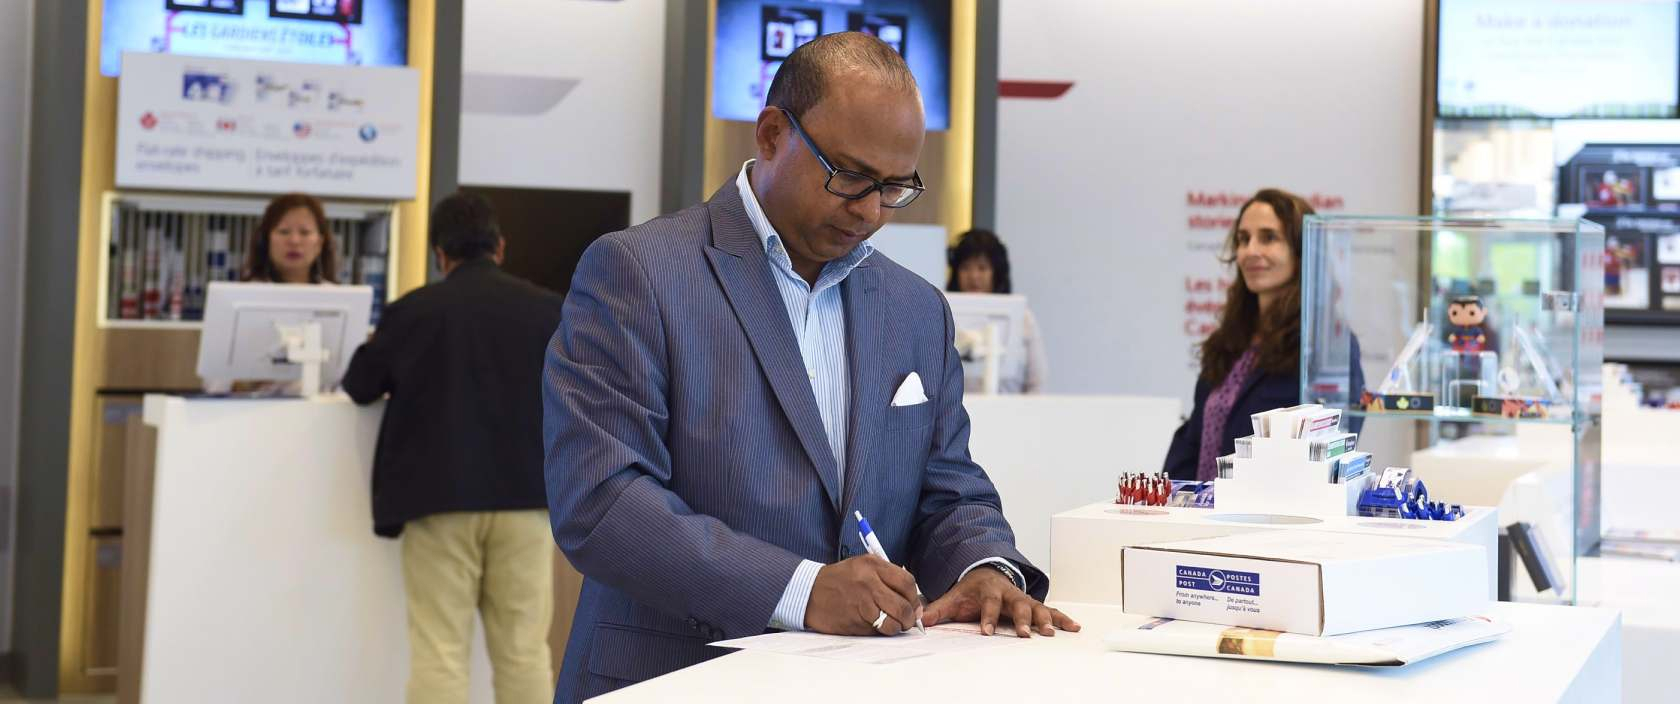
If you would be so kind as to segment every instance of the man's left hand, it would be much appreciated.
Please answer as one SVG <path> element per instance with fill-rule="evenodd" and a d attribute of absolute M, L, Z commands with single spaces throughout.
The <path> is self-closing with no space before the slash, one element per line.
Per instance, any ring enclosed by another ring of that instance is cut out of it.
<path fill-rule="evenodd" d="M 972 570 L 947 592 L 927 607 L 924 614 L 924 625 L 931 626 L 944 622 L 979 622 L 983 633 L 992 635 L 1000 617 L 1012 622 L 1017 636 L 1027 638 L 1035 631 L 1044 636 L 1053 636 L 1056 629 L 1078 633 L 1080 625 L 1062 612 L 1044 605 L 1023 592 L 999 570 L 980 565 Z"/>

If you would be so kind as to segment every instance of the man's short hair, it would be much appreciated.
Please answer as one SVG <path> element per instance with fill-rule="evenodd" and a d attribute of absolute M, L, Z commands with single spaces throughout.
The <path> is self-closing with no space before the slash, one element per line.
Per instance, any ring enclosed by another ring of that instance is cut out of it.
<path fill-rule="evenodd" d="M 891 47 L 874 36 L 860 32 L 843 32 L 819 37 L 799 47 L 783 62 L 773 79 L 766 98 L 766 106 L 785 108 L 796 117 L 801 117 L 825 97 L 829 81 L 835 74 L 848 70 L 864 72 L 889 87 L 901 89 L 915 94 L 917 88 L 915 80 L 903 58 Z"/>
<path fill-rule="evenodd" d="M 501 237 L 491 204 L 483 196 L 463 191 L 457 191 L 439 202 L 433 210 L 430 221 L 430 238 L 433 246 L 441 250 L 449 260 L 463 261 L 491 254 L 496 250 Z"/>

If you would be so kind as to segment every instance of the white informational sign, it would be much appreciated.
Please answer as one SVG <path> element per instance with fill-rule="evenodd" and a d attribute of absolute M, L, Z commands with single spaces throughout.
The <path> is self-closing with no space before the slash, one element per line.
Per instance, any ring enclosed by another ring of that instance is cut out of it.
<path fill-rule="evenodd" d="M 121 187 L 201 191 L 268 193 L 300 191 L 338 198 L 410 199 L 416 195 L 420 74 L 415 69 L 394 67 L 354 67 L 270 62 L 126 52 L 119 87 L 116 182 Z"/>
<path fill-rule="evenodd" d="M 1665 117 L 1674 114 L 1680 70 L 1680 11 L 1674 2 L 1627 1 L 1444 0 L 1440 3 L 1439 70 L 1439 106 L 1442 116 L 1481 117 Z"/>
<path fill-rule="evenodd" d="M 1308 0 L 1284 14 L 1268 4 L 1234 0 L 1185 3 L 1168 0 L 1135 0 L 1122 3 L 1003 3 L 1000 7 L 1000 91 L 998 136 L 997 231 L 1009 247 L 1015 291 L 1028 296 L 1050 359 L 1050 392 L 1174 396 L 1189 403 L 1199 367 L 1195 349 L 1215 324 L 1233 271 L 1218 258 L 1241 204 L 1259 188 L 1278 187 L 1300 194 L 1326 214 L 1405 214 L 1416 212 L 1422 16 L 1416 3 Z M 1381 377 L 1405 336 L 1399 311 L 1364 311 L 1357 322 L 1367 379 Z M 1414 272 L 1413 253 L 1357 247 L 1355 255 L 1368 272 Z M 1279 47 L 1274 39 L 1300 32 L 1300 17 L 1312 17 L 1323 45 Z"/>

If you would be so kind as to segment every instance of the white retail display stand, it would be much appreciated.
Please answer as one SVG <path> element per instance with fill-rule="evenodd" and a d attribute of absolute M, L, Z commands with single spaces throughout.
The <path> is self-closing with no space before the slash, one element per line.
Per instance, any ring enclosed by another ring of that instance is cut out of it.
<path fill-rule="evenodd" d="M 158 430 L 141 697 L 144 703 L 238 701 L 250 704 L 310 702 L 377 702 L 401 700 L 408 674 L 406 614 L 398 541 L 378 538 L 371 530 L 370 476 L 382 406 L 359 408 L 341 396 L 310 400 L 200 400 L 149 394 L 144 401 L 144 421 Z M 488 659 L 480 634 L 472 649 L 472 703 L 492 702 Z"/>
<path fill-rule="evenodd" d="M 1581 604 L 1621 610 L 1624 628 L 1623 665 L 1624 701 L 1634 704 L 1674 702 L 1673 654 L 1680 651 L 1680 604 L 1674 597 L 1680 593 L 1680 563 L 1611 555 L 1581 558 L 1577 566 Z M 1675 512 L 1672 501 L 1680 493 L 1680 447 L 1672 448 L 1668 466 L 1605 464 L 1602 480 L 1606 530 L 1637 529 L 1680 532 L 1680 512 Z M 1665 437 L 1680 441 L 1680 428 L 1670 429 Z M 1671 423 L 1680 423 L 1680 413 L 1668 411 Z"/>
<path fill-rule="evenodd" d="M 1084 504 L 1094 496 L 1114 496 L 1119 475 L 1124 472 L 1159 472 L 1172 436 L 1179 423 L 1179 400 L 1170 398 L 1112 396 L 966 395 L 964 404 L 971 417 L 970 451 L 974 459 L 986 470 L 1001 496 L 1004 513 L 1015 533 L 1017 546 L 1024 556 L 1047 573 L 1051 568 L 1051 516 Z"/>
<path fill-rule="evenodd" d="M 1497 511 L 1484 507 L 1466 507 L 1466 517 L 1449 522 L 1347 516 L 1318 518 L 1228 513 L 1218 509 L 1130 506 L 1099 502 L 1055 515 L 1052 520 L 1051 600 L 1120 605 L 1122 589 L 1120 554 L 1125 546 L 1222 536 L 1266 530 L 1303 530 L 1448 540 L 1485 547 L 1489 560 L 1489 585 L 1496 585 Z M 1490 587 L 1489 599 L 1496 596 Z"/>
<path fill-rule="evenodd" d="M 1568 468 L 1557 464 L 1557 447 L 1568 438 L 1544 432 L 1564 429 L 1523 427 L 1517 436 L 1475 436 L 1414 453 L 1412 468 L 1425 478 L 1433 494 L 1473 501 L 1498 501 L 1504 522 L 1519 520 L 1546 521 L 1549 533 L 1568 530 L 1567 504 L 1569 485 Z M 1680 563 L 1615 556 L 1579 558 L 1576 568 L 1578 604 L 1621 610 L 1623 614 L 1623 700 L 1635 704 L 1673 701 L 1672 654 L 1680 650 L 1680 605 L 1672 596 L 1680 593 Z M 1680 514 L 1673 509 L 1673 498 L 1680 495 L 1680 411 L 1638 408 L 1613 384 L 1607 384 L 1604 405 L 1602 492 L 1602 526 L 1605 531 L 1630 530 L 1680 531 Z M 1519 569 L 1517 588 L 1533 594 Z M 1607 368 L 1606 381 L 1616 378 Z"/>
<path fill-rule="evenodd" d="M 1331 512 L 1347 515 L 1356 512 L 1361 493 L 1372 481 L 1376 472 L 1369 472 L 1345 483 L 1329 483 L 1325 480 L 1288 482 L 1279 481 L 1277 474 L 1253 470 L 1240 457 L 1236 462 L 1236 476 L 1216 480 L 1215 498 L 1223 513 L 1306 515 L 1313 516 Z M 1317 461 L 1309 464 L 1326 466 L 1326 472 L 1319 476 L 1327 476 L 1332 461 Z"/>
<path fill-rule="evenodd" d="M 1623 701 L 1629 704 L 1671 704 L 1675 701 L 1674 656 L 1680 649 L 1680 611 L 1673 596 L 1680 593 L 1680 564 L 1627 557 L 1604 556 L 1580 558 L 1577 573 L 1581 583 L 1580 598 L 1581 605 L 1619 611 L 1622 616 L 1622 677 Z"/>
<path fill-rule="evenodd" d="M 1081 621 L 1083 631 L 1014 641 L 1001 645 L 883 665 L 863 664 L 760 651 L 744 651 L 721 657 L 590 701 L 605 704 L 688 702 L 855 704 L 861 701 L 1106 702 L 1344 702 L 1414 704 L 1420 701 L 1465 702 L 1619 702 L 1620 627 L 1614 611 L 1537 605 L 1493 603 L 1487 615 L 1513 626 L 1503 638 L 1403 668 L 1367 668 L 1286 664 L 1106 651 L 1102 638 L 1115 629 L 1136 627 L 1150 619 L 1122 614 L 1116 606 L 1058 602 L 1052 604 Z"/>

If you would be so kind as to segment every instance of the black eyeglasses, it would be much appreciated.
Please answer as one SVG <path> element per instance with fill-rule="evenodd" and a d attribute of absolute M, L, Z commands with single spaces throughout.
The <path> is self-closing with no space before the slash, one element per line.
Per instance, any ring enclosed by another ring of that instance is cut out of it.
<path fill-rule="evenodd" d="M 883 182 L 856 171 L 836 168 L 805 132 L 799 122 L 790 111 L 784 108 L 778 108 L 793 126 L 795 132 L 829 174 L 825 188 L 830 193 L 848 200 L 858 200 L 878 191 L 881 195 L 881 206 L 888 208 L 903 208 L 910 204 L 926 190 L 917 172 L 912 174 L 913 184 Z"/>

